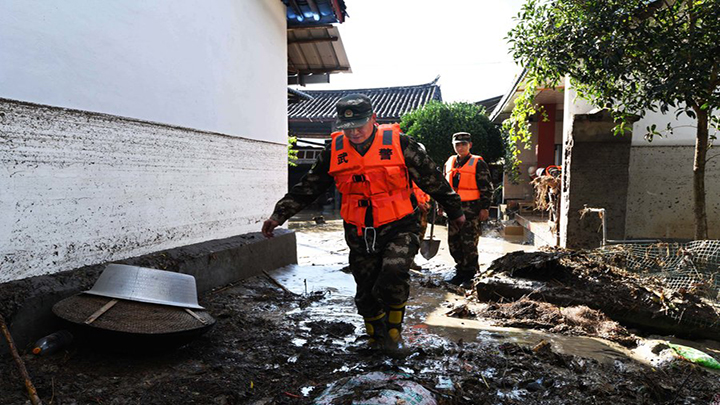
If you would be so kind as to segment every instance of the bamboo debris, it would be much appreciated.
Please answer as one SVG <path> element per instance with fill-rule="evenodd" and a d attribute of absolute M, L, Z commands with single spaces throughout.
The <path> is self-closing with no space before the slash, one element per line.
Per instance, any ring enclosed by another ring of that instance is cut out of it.
<path fill-rule="evenodd" d="M 17 365 L 19 371 L 24 379 L 25 386 L 28 392 L 32 405 L 40 405 L 42 403 L 32 382 L 23 361 L 18 352 L 11 334 L 3 316 L 0 314 L 0 328 L 8 344 L 11 353 Z"/>

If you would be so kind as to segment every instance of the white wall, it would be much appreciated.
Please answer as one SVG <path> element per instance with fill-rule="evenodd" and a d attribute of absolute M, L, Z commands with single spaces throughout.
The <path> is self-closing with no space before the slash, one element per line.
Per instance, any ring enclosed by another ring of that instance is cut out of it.
<path fill-rule="evenodd" d="M 629 180 L 627 201 L 626 238 L 685 238 L 692 239 L 694 235 L 693 196 L 693 166 L 694 146 L 668 146 L 656 145 L 654 140 L 650 146 L 632 146 L 630 155 Z M 706 165 L 705 183 L 706 187 L 706 209 L 708 221 L 709 235 L 710 239 L 720 239 L 720 158 L 715 158 Z"/>
<path fill-rule="evenodd" d="M 674 110 L 666 114 L 648 111 L 645 117 L 634 124 L 631 155 L 630 156 L 628 201 L 626 227 L 626 237 L 631 238 L 657 237 L 670 238 L 694 238 L 693 189 L 692 183 L 695 142 L 697 122 L 683 113 L 676 120 Z M 720 164 L 717 157 L 710 160 L 706 166 L 705 182 L 706 186 L 706 205 L 710 238 L 720 238 Z M 663 137 L 654 137 L 651 143 L 644 139 L 648 126 L 653 124 L 657 125 L 657 130 L 664 133 Z M 673 127 L 673 134 L 667 134 L 665 130 L 669 122 Z M 713 156 L 719 152 L 710 149 L 708 156 Z"/>
<path fill-rule="evenodd" d="M 0 0 L 0 97 L 43 104 L 111 114 L 196 129 L 286 144 L 286 86 L 287 64 L 285 7 L 280 0 L 102 0 Z"/>
<path fill-rule="evenodd" d="M 258 231 L 287 187 L 287 139 L 286 94 L 287 61 L 285 7 L 280 0 L 147 1 L 133 0 L 85 1 L 9 0 L 0 2 L 0 282 L 67 270 L 205 241 Z"/>
<path fill-rule="evenodd" d="M 571 122 L 571 115 L 586 114 L 596 109 L 596 107 L 584 99 L 579 97 L 574 87 L 571 83 L 569 77 L 565 77 L 564 82 L 565 87 L 564 94 L 564 104 L 563 109 L 564 117 L 563 119 L 565 123 Z M 569 127 L 569 124 L 565 125 Z"/>
<path fill-rule="evenodd" d="M 676 119 L 674 109 L 667 114 L 663 114 L 658 112 L 647 111 L 645 117 L 633 124 L 633 138 L 632 142 L 633 146 L 674 146 L 681 145 L 694 147 L 697 127 L 697 121 L 689 117 L 683 113 Z M 644 135 L 648 132 L 646 128 L 654 124 L 657 126 L 656 130 L 664 134 L 661 137 L 655 136 L 651 143 L 644 139 Z M 673 132 L 671 135 L 665 130 L 669 122 L 673 128 Z"/>
<path fill-rule="evenodd" d="M 674 110 L 665 115 L 658 112 L 647 111 L 645 117 L 633 124 L 632 144 L 628 169 L 627 208 L 625 222 L 625 238 L 693 238 L 694 230 L 692 173 L 696 128 L 696 121 L 682 114 L 676 119 Z M 710 161 L 706 167 L 706 198 L 709 233 L 710 238 L 720 239 L 720 157 Z M 566 79 L 565 118 L 567 128 L 573 114 L 585 114 L 596 109 L 584 100 L 576 98 L 576 93 Z M 673 127 L 673 133 L 662 137 L 655 137 L 650 143 L 644 139 L 648 126 L 655 124 L 658 131 L 663 132 L 669 122 Z M 708 156 L 713 155 L 712 148 Z"/>

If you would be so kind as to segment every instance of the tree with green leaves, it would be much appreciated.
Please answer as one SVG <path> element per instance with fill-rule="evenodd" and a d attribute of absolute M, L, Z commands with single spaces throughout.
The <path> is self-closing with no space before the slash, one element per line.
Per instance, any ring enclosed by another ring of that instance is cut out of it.
<path fill-rule="evenodd" d="M 527 140 L 528 129 L 521 116 L 535 113 L 531 96 L 539 86 L 554 85 L 567 75 L 580 96 L 598 106 L 610 110 L 617 121 L 616 133 L 623 133 L 632 118 L 642 116 L 648 111 L 675 112 L 677 116 L 684 114 L 697 120 L 696 145 L 693 171 L 695 234 L 696 239 L 704 239 L 708 236 L 704 181 L 708 149 L 715 135 L 709 136 L 709 127 L 719 127 L 717 112 L 720 108 L 720 0 L 527 0 L 517 18 L 518 23 L 508 36 L 514 58 L 528 69 L 526 95 L 508 125 L 515 143 Z M 653 127 L 648 129 L 650 139 L 658 131 Z"/>
<path fill-rule="evenodd" d="M 453 103 L 444 103 L 437 101 L 432 101 L 424 106 L 407 114 L 402 117 L 401 126 L 402 131 L 423 144 L 431 158 L 438 164 L 443 164 L 451 154 L 455 154 L 451 141 L 453 133 L 460 132 L 470 132 L 473 145 L 471 152 L 482 156 L 486 162 L 493 163 L 503 157 L 503 143 L 499 129 L 489 121 L 483 107 L 468 103 L 457 102 Z"/>

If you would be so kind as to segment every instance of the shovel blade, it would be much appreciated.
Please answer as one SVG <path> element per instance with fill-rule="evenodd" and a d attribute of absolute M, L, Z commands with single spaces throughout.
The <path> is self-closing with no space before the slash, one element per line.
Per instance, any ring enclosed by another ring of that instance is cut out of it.
<path fill-rule="evenodd" d="M 421 241 L 420 248 L 420 252 L 423 257 L 427 260 L 429 260 L 434 257 L 437 253 L 439 249 L 440 244 L 440 240 L 430 239 L 425 239 Z"/>

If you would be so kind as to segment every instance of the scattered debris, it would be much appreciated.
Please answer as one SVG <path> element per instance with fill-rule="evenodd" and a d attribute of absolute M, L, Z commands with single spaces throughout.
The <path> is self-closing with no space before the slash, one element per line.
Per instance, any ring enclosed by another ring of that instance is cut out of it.
<path fill-rule="evenodd" d="M 318 405 L 327 405 L 361 403 L 377 405 L 388 404 L 436 405 L 437 403 L 432 393 L 421 385 L 410 380 L 409 376 L 395 373 L 373 372 L 357 376 L 345 378 L 333 384 L 314 402 Z"/>
<path fill-rule="evenodd" d="M 720 369 L 720 363 L 714 358 L 708 354 L 699 350 L 686 346 L 682 345 L 674 344 L 667 342 L 668 346 L 674 350 L 680 357 L 686 360 L 709 368 L 716 369 Z"/>
<path fill-rule="evenodd" d="M 73 335 L 68 330 L 60 330 L 44 337 L 38 340 L 35 344 L 32 353 L 36 355 L 48 355 L 56 352 L 60 349 L 65 347 L 72 343 L 74 339 Z"/>
<path fill-rule="evenodd" d="M 25 364 L 18 352 L 11 334 L 5 321 L 4 317 L 0 314 L 0 330 L 5 338 L 12 356 L 23 379 L 26 390 L 32 404 L 37 405 L 42 404 L 35 387 L 31 380 Z M 4 390 L 0 390 L 0 392 L 7 392 Z"/>
<path fill-rule="evenodd" d="M 640 328 L 652 332 L 718 340 L 720 336 L 719 309 L 700 297 L 688 291 L 674 291 L 658 279 L 642 278 L 633 273 L 624 271 L 591 254 L 558 250 L 549 252 L 513 252 L 495 260 L 475 287 L 479 301 L 514 301 L 527 298 L 560 306 L 570 306 L 583 305 L 602 312 L 614 321 Z"/>
<path fill-rule="evenodd" d="M 468 308 L 467 304 L 460 304 L 453 307 L 452 309 L 445 313 L 446 316 L 459 318 L 463 318 L 468 319 L 475 318 L 474 312 L 469 308 Z"/>
<path fill-rule="evenodd" d="M 626 328 L 608 318 L 602 312 L 591 309 L 586 306 L 559 307 L 549 303 L 534 301 L 527 298 L 521 298 L 520 300 L 508 303 L 492 303 L 477 315 L 497 320 L 498 326 L 515 327 L 545 330 L 550 332 L 576 336 L 588 336 L 597 337 L 616 342 L 626 347 L 636 347 L 636 337 L 629 333 Z"/>
<path fill-rule="evenodd" d="M 537 177 L 531 181 L 535 191 L 534 203 L 537 210 L 549 212 L 549 222 L 551 226 L 551 232 L 554 233 L 557 231 L 559 224 L 559 210 L 561 190 L 561 174 L 559 170 L 555 170 L 550 173 L 543 175 Z"/>
<path fill-rule="evenodd" d="M 355 333 L 356 329 L 355 325 L 345 322 L 333 322 L 322 320 L 318 321 L 312 321 L 307 323 L 306 326 L 310 328 L 310 333 L 315 336 L 326 335 L 337 338 L 342 338 Z"/>

